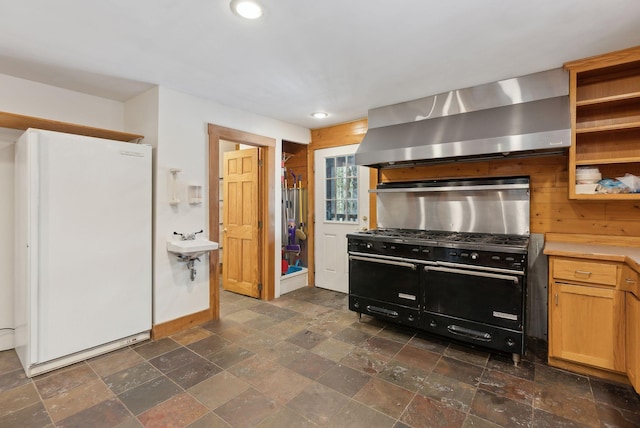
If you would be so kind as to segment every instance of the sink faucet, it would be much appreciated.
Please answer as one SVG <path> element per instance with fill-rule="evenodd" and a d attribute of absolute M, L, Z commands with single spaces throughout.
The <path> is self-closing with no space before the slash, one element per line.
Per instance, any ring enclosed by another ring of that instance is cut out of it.
<path fill-rule="evenodd" d="M 173 234 L 181 237 L 181 240 L 195 240 L 197 234 L 203 233 L 203 230 L 202 230 L 188 234 L 179 233 L 174 231 Z"/>

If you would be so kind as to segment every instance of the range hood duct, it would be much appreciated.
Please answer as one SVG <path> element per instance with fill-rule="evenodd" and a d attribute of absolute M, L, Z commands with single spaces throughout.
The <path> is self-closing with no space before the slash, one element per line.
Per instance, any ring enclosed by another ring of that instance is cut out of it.
<path fill-rule="evenodd" d="M 369 110 L 368 116 L 369 128 L 355 155 L 356 164 L 381 168 L 459 161 L 470 161 L 503 158 L 507 156 L 529 156 L 564 153 L 571 143 L 568 73 L 561 68 L 431 96 L 417 100 Z"/>

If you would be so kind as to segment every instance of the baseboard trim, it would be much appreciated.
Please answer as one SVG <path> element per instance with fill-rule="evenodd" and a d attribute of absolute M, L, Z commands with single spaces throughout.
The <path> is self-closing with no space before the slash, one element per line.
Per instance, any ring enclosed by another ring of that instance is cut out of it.
<path fill-rule="evenodd" d="M 210 308 L 205 310 L 188 315 L 169 321 L 159 324 L 154 325 L 152 328 L 152 338 L 155 340 L 172 335 L 183 330 L 185 330 L 206 322 L 212 320 Z"/>
<path fill-rule="evenodd" d="M 552 357 L 548 357 L 548 365 L 554 367 L 577 373 L 601 378 L 625 384 L 630 384 L 628 377 L 623 373 L 614 372 L 606 370 L 571 362 Z"/>

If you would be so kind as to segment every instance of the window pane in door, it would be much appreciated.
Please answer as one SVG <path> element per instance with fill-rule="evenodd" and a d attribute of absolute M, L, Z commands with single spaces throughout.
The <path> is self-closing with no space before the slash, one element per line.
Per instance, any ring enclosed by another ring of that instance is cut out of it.
<path fill-rule="evenodd" d="M 326 173 L 325 184 L 325 202 L 326 208 L 325 221 L 358 222 L 358 194 L 357 190 L 358 182 L 358 167 L 355 163 L 355 158 L 353 155 L 343 156 L 325 158 Z"/>

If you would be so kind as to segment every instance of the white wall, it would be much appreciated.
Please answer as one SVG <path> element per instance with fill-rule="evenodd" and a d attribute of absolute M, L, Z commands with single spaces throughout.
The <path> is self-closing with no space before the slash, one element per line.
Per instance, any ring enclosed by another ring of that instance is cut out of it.
<path fill-rule="evenodd" d="M 304 128 L 229 108 L 209 101 L 161 87 L 159 101 L 159 126 L 157 150 L 155 220 L 155 231 L 154 276 L 155 280 L 154 297 L 155 323 L 160 323 L 206 309 L 209 301 L 208 288 L 208 260 L 204 259 L 198 266 L 196 280 L 191 283 L 185 266 L 167 253 L 164 242 L 174 231 L 191 232 L 203 229 L 208 237 L 208 123 L 274 138 L 277 142 L 276 153 L 276 163 L 274 167 L 275 183 L 280 183 L 280 161 L 282 139 L 306 143 L 310 141 L 310 131 Z M 183 170 L 178 175 L 180 205 L 176 207 L 169 205 L 168 179 L 170 167 Z M 188 183 L 203 184 L 205 204 L 189 205 L 186 201 Z M 280 187 L 276 186 L 275 200 L 280 201 Z M 276 233 L 276 248 L 280 248 L 280 234 Z M 276 224 L 280 224 L 280 210 L 276 210 Z M 276 281 L 276 296 L 279 296 L 280 281 Z M 280 262 L 278 258 L 274 271 L 279 272 Z"/>
<path fill-rule="evenodd" d="M 124 131 L 124 107 L 122 103 L 0 74 L 0 111 L 32 116 L 102 128 Z M 13 201 L 14 177 L 14 143 L 22 132 L 0 128 L 0 212 L 0 328 L 13 327 L 13 290 L 14 242 L 13 237 L 14 205 Z M 0 330 L 0 350 L 13 348 L 13 331 Z"/>
<path fill-rule="evenodd" d="M 203 229 L 208 234 L 208 204 L 193 205 L 187 204 L 187 184 L 192 183 L 204 185 L 204 200 L 208 201 L 208 142 L 207 123 L 214 124 L 274 138 L 276 142 L 276 164 L 273 169 L 275 184 L 280 182 L 281 143 L 283 139 L 303 143 L 310 142 L 310 131 L 304 128 L 229 108 L 200 98 L 187 95 L 162 87 L 156 87 L 124 103 L 70 91 L 0 74 L 0 110 L 20 114 L 145 135 L 144 143 L 154 146 L 154 324 L 166 322 L 206 309 L 209 303 L 208 284 L 208 262 L 205 258 L 198 266 L 196 280 L 192 282 L 184 264 L 166 252 L 166 240 L 174 231 L 191 232 Z M 13 320 L 13 144 L 18 134 L 3 138 L 0 132 L 0 196 L 3 202 L 0 214 L 0 284 L 0 323 Z M 168 204 L 168 170 L 173 167 L 182 168 L 178 178 L 180 204 L 175 207 Z M 12 333 L 5 337 L 0 331 L 0 350 L 11 348 L 13 343 Z M 276 207 L 281 199 L 280 187 L 276 186 Z M 281 233 L 276 233 L 276 249 L 281 247 Z M 280 224 L 280 210 L 275 210 L 276 224 Z M 276 296 L 280 295 L 280 282 L 276 279 Z M 280 262 L 276 260 L 275 273 L 280 271 Z"/>

